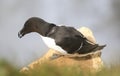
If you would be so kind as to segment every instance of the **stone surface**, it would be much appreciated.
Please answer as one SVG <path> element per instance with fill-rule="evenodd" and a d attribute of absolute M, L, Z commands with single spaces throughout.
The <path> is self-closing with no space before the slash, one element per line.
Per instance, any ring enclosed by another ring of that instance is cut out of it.
<path fill-rule="evenodd" d="M 23 72 L 27 71 L 31 69 L 36 69 L 34 68 L 38 65 L 45 64 L 43 63 L 50 62 L 48 63 L 53 64 L 59 66 L 70 66 L 68 67 L 72 66 L 76 66 L 82 70 L 87 70 L 92 72 L 99 71 L 103 66 L 103 60 L 102 62 L 100 55 L 101 57 L 101 51 L 94 52 L 86 54 L 70 54 L 64 55 L 57 51 L 52 49 L 50 49 L 44 56 L 33 62 L 29 65 L 28 66 L 21 69 L 21 72 Z M 96 41 L 92 32 L 89 28 L 85 27 L 81 27 L 81 28 L 77 30 L 79 31 L 92 42 L 96 43 Z"/>

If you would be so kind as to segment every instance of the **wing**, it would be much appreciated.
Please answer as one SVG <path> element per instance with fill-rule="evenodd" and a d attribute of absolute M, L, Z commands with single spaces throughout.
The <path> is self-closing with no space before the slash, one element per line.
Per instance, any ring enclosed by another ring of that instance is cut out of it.
<path fill-rule="evenodd" d="M 68 52 L 66 53 L 74 53 L 80 46 L 83 41 L 79 36 L 75 36 L 71 37 L 65 37 L 59 40 L 57 40 L 55 41 L 57 45 L 58 45 L 66 51 Z"/>

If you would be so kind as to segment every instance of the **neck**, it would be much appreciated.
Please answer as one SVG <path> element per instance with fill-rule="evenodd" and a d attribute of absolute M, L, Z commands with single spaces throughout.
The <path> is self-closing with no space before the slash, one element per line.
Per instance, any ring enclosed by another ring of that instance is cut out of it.
<path fill-rule="evenodd" d="M 45 34 L 45 36 L 49 36 L 48 35 L 51 31 L 52 29 L 53 31 L 53 27 L 57 26 L 54 24 L 50 24 L 48 29 L 47 30 Z"/>
<path fill-rule="evenodd" d="M 46 24 L 42 25 L 43 26 L 38 28 L 38 33 L 42 35 L 43 36 L 47 36 L 47 35 L 51 30 L 52 28 L 56 26 L 55 24 L 45 23 Z"/>

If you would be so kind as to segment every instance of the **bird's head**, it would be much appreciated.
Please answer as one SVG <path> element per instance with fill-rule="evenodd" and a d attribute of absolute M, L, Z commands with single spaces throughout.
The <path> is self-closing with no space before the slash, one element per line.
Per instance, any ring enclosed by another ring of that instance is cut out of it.
<path fill-rule="evenodd" d="M 25 35 L 32 32 L 36 32 L 40 34 L 41 35 L 45 36 L 46 33 L 49 29 L 49 27 L 51 24 L 47 22 L 42 19 L 35 17 L 31 17 L 33 18 L 28 19 L 25 23 L 23 28 L 22 28 L 18 34 L 18 37 L 21 38 Z"/>

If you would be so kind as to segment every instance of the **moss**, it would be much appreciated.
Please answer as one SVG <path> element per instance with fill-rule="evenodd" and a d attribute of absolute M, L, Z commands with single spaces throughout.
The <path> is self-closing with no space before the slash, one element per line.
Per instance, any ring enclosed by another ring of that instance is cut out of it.
<path fill-rule="evenodd" d="M 0 76 L 120 76 L 120 65 L 112 66 L 109 68 L 107 68 L 107 67 L 102 70 L 98 72 L 93 74 L 93 73 L 88 72 L 84 72 L 79 69 L 76 67 L 58 67 L 53 65 L 45 64 L 40 67 L 38 67 L 29 71 L 30 72 L 24 73 L 25 74 L 19 72 L 19 70 L 11 66 L 11 65 L 4 61 L 0 61 Z"/>

